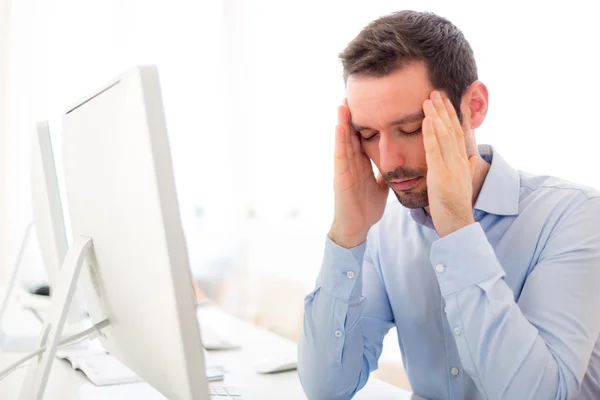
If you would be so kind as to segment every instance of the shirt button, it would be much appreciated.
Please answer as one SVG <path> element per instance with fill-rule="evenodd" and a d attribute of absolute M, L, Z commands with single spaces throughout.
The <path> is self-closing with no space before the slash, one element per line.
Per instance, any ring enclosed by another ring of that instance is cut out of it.
<path fill-rule="evenodd" d="M 346 274 L 349 279 L 355 278 L 354 277 L 355 275 L 353 271 L 348 271 L 347 274 Z"/>
<path fill-rule="evenodd" d="M 336 331 L 335 334 L 335 336 L 339 338 L 340 337 L 342 336 L 342 332 L 340 331 Z"/>
<path fill-rule="evenodd" d="M 443 273 L 445 269 L 445 266 L 442 264 L 437 264 L 435 267 L 436 271 L 439 273 Z"/>
<path fill-rule="evenodd" d="M 443 309 L 444 313 L 447 313 L 447 307 L 446 305 Z"/>
<path fill-rule="evenodd" d="M 457 327 L 454 329 L 454 333 L 458 336 L 462 335 L 461 334 L 461 329 Z"/>
<path fill-rule="evenodd" d="M 456 376 L 459 374 L 459 369 L 455 367 L 452 367 L 450 370 L 451 375 Z"/>

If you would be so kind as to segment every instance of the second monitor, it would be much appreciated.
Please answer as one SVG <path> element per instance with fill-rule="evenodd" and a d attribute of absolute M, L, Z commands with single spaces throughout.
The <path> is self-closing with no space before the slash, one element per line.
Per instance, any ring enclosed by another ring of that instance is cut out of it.
<path fill-rule="evenodd" d="M 185 239 L 182 230 L 157 69 L 151 66 L 132 69 L 71 108 L 64 116 L 63 131 L 63 151 L 66 187 L 74 244 L 70 249 L 56 286 L 52 306 L 45 326 L 44 345 L 52 347 L 54 330 L 63 328 L 65 309 L 58 303 L 70 301 L 80 268 L 88 312 L 93 324 L 108 319 L 109 326 L 102 330 L 101 341 L 104 347 L 148 383 L 170 399 L 201 400 L 209 398 L 201 340 L 197 320 Z M 42 360 L 31 363 L 29 376 L 37 394 L 25 388 L 21 398 L 34 398 L 43 391 L 48 373 L 30 372 L 37 368 L 47 371 L 52 351 L 47 351 Z"/>

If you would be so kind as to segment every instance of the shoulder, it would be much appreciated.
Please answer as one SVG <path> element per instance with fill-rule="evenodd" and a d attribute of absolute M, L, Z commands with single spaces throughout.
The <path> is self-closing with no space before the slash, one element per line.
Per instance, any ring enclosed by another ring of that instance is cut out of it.
<path fill-rule="evenodd" d="M 558 177 L 550 176 L 539 176 L 519 171 L 520 179 L 520 202 L 519 206 L 520 212 L 529 208 L 533 207 L 542 211 L 549 212 L 567 213 L 571 212 L 583 205 L 594 208 L 600 207 L 600 191 L 585 185 L 569 181 Z"/>

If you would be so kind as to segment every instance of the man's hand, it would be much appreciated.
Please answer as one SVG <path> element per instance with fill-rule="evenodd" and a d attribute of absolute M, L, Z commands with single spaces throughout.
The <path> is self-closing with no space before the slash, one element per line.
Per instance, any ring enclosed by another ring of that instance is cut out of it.
<path fill-rule="evenodd" d="M 336 129 L 334 169 L 335 218 L 328 237 L 341 247 L 350 248 L 359 245 L 366 239 L 368 231 L 383 215 L 389 189 L 387 185 L 381 177 L 375 178 L 370 160 L 363 151 L 358 134 L 353 131 L 350 123 L 351 119 L 349 109 L 346 103 L 338 108 L 338 124 Z"/>
<path fill-rule="evenodd" d="M 442 98 L 438 91 L 433 91 L 429 99 L 424 102 L 423 107 L 425 115 L 422 128 L 424 144 L 428 169 L 427 182 L 430 212 L 435 228 L 441 238 L 474 222 L 472 206 L 472 198 L 473 192 L 472 179 L 477 163 L 478 156 L 468 157 L 466 153 L 464 131 L 459 121 L 455 110 L 448 98 Z M 466 125 L 469 120 L 468 110 L 464 110 L 463 114 Z"/>

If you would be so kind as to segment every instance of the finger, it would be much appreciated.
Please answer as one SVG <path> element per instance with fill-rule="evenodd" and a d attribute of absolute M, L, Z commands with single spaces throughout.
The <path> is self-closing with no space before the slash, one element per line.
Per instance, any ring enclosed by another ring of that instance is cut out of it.
<path fill-rule="evenodd" d="M 448 103 L 453 110 L 451 103 L 450 103 L 447 98 L 442 98 L 438 91 L 433 91 L 431 95 L 431 101 L 435 110 L 445 129 L 437 128 L 436 132 L 440 131 L 440 134 L 448 133 L 448 146 L 444 146 L 444 141 L 441 142 L 443 157 L 454 157 L 461 156 L 460 147 L 457 142 L 456 135 L 458 134 L 462 134 L 462 130 L 459 123 L 455 125 L 451 115 L 449 114 Z M 452 113 L 456 118 L 456 112 Z"/>
<path fill-rule="evenodd" d="M 463 130 L 466 134 L 472 132 L 471 119 L 471 111 L 469 106 L 467 105 L 463 105 L 465 106 L 461 106 L 461 110 L 463 118 Z"/>
<path fill-rule="evenodd" d="M 348 131 L 349 129 L 351 141 L 354 154 L 356 156 L 363 152 L 358 133 L 353 129 L 351 122 L 351 115 L 347 100 L 348 99 L 344 99 L 345 117 L 346 124 Z"/>
<path fill-rule="evenodd" d="M 351 142 L 352 146 L 352 150 L 354 155 L 353 158 L 358 156 L 364 154 L 364 152 L 362 148 L 358 134 L 351 129 L 353 128 L 349 128 L 351 132 L 350 135 Z"/>
<path fill-rule="evenodd" d="M 348 112 L 346 106 L 339 106 L 338 109 L 338 126 L 344 131 L 344 135 L 345 156 L 350 160 L 354 159 L 355 154 L 352 142 L 350 125 L 349 120 Z"/>
<path fill-rule="evenodd" d="M 344 126 L 349 124 L 348 110 L 346 106 L 341 104 L 338 108 L 338 125 Z"/>
<path fill-rule="evenodd" d="M 461 108 L 461 113 L 462 111 L 464 129 L 468 131 L 472 129 L 471 125 L 471 121 L 470 108 L 468 105 L 462 105 Z"/>
<path fill-rule="evenodd" d="M 360 137 L 358 133 L 354 129 L 351 123 L 351 113 L 348 104 L 347 97 L 344 100 L 344 119 L 343 119 L 345 128 L 348 129 L 352 150 L 352 155 L 348 157 L 353 164 L 351 168 L 353 167 L 358 174 L 362 174 L 365 169 L 365 162 L 368 164 L 367 167 L 370 167 L 370 162 L 361 144 Z"/>
<path fill-rule="evenodd" d="M 437 110 L 433 104 L 431 99 L 428 99 L 424 101 L 423 106 L 424 113 L 426 117 L 436 118 L 440 118 L 439 117 Z"/>
<path fill-rule="evenodd" d="M 456 147 L 456 141 L 439 118 L 434 118 L 436 119 L 432 119 L 432 123 L 437 141 L 440 148 L 440 152 L 446 165 L 458 159 L 459 155 L 458 151 Z"/>
<path fill-rule="evenodd" d="M 424 118 L 422 125 L 423 140 L 426 156 L 426 160 L 428 169 L 432 169 L 436 167 L 443 167 L 444 163 L 440 148 L 435 132 L 432 118 L 428 116 Z"/>
<path fill-rule="evenodd" d="M 423 109 L 427 118 L 429 118 L 432 125 L 434 134 L 436 138 L 440 153 L 445 162 L 454 158 L 456 158 L 456 152 L 455 145 L 448 131 L 442 122 L 433 103 L 429 98 L 424 103 Z"/>
<path fill-rule="evenodd" d="M 370 167 L 370 162 L 363 150 L 357 133 L 353 131 L 350 122 L 349 110 L 344 106 L 338 107 L 338 127 L 335 129 L 339 130 L 338 134 L 338 147 L 344 150 L 337 152 L 337 160 L 334 165 L 338 174 L 349 173 L 356 176 L 361 175 L 365 172 L 366 168 Z"/>
<path fill-rule="evenodd" d="M 456 133 L 456 137 L 458 148 L 462 157 L 467 159 L 466 145 L 465 136 L 464 130 L 461 124 L 455 109 L 448 98 L 445 98 L 444 101 L 448 113 L 454 127 Z M 469 118 L 463 111 L 463 122 L 468 124 Z"/>
<path fill-rule="evenodd" d="M 450 133 L 452 133 L 451 131 L 455 129 L 455 127 L 448 112 L 445 100 L 447 99 L 441 97 L 440 93 L 437 91 L 433 91 L 430 97 L 432 101 L 436 111 L 439 117 L 442 121 Z"/>
<path fill-rule="evenodd" d="M 344 100 L 344 104 L 339 106 L 338 109 L 338 124 L 341 125 L 346 125 L 350 126 L 350 114 L 348 106 L 345 104 L 347 104 L 346 100 Z"/>
<path fill-rule="evenodd" d="M 349 162 L 347 154 L 347 146 L 346 139 L 347 141 L 347 136 L 345 131 L 341 125 L 336 125 L 336 134 L 334 156 L 334 169 L 336 174 L 342 174 L 346 173 L 349 169 Z"/>
<path fill-rule="evenodd" d="M 336 174 L 343 174 L 349 171 L 351 159 L 354 154 L 351 141 L 349 129 L 347 127 L 347 119 L 346 112 L 343 106 L 339 106 L 338 109 L 338 124 L 336 127 L 336 134 L 334 156 L 334 168 Z"/>

